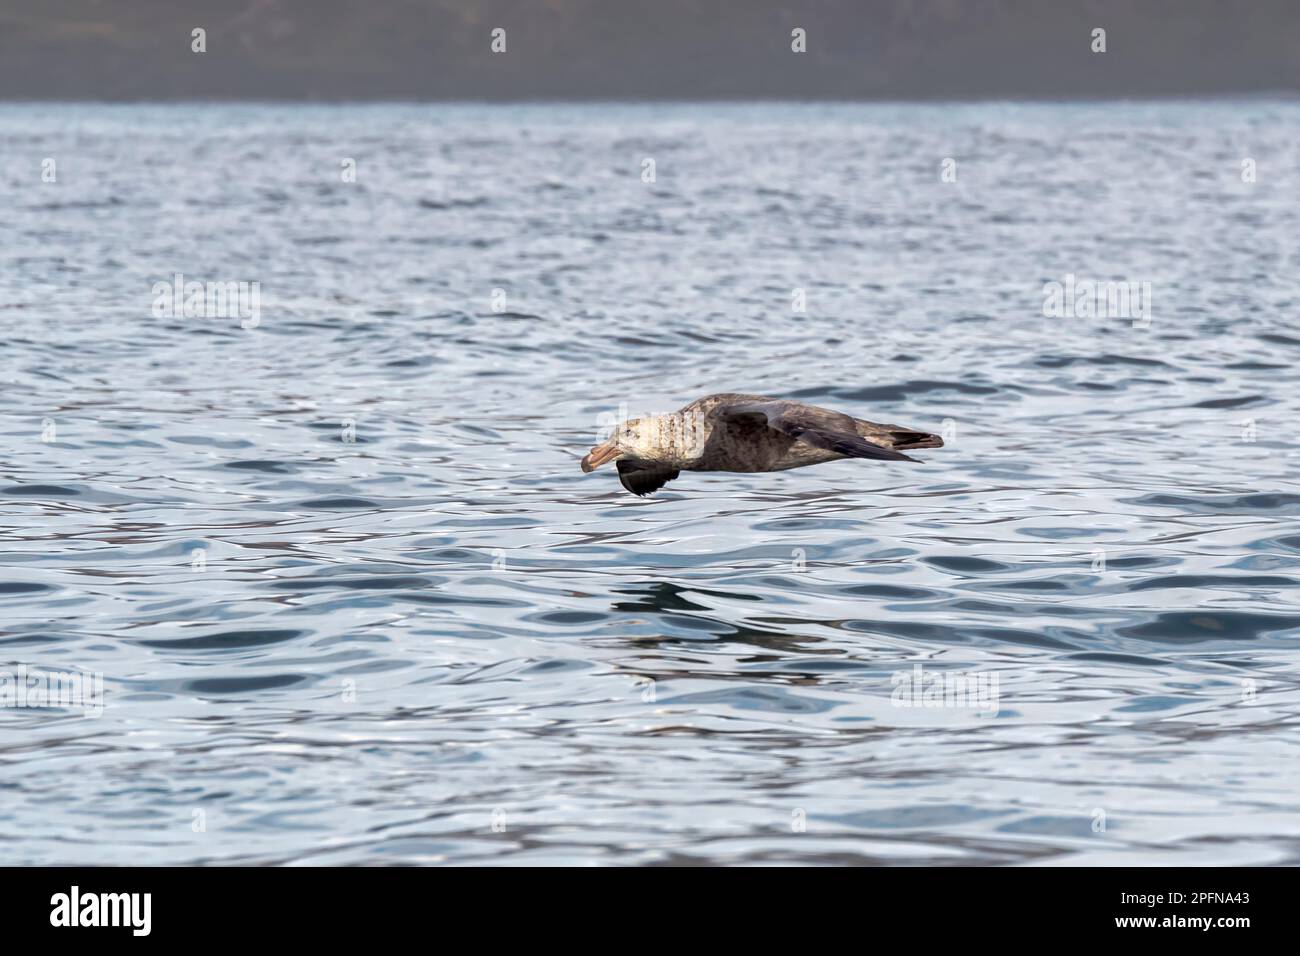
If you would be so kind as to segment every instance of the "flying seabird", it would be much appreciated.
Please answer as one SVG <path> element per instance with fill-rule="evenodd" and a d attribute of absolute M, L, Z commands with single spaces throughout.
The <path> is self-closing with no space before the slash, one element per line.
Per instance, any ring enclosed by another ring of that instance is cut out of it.
<path fill-rule="evenodd" d="M 940 436 L 895 425 L 873 423 L 838 412 L 794 401 L 744 394 L 725 393 L 706 396 L 673 413 L 622 421 L 608 442 L 593 447 L 580 463 L 586 474 L 607 462 L 616 460 L 620 481 L 629 492 L 643 497 L 679 476 L 680 471 L 761 472 L 778 471 L 847 458 L 917 462 L 899 449 L 939 448 L 944 444 Z"/>

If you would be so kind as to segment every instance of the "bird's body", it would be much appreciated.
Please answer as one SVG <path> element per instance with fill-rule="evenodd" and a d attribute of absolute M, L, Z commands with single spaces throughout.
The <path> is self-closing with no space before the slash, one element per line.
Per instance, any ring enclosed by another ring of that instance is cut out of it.
<path fill-rule="evenodd" d="M 936 448 L 944 444 L 938 435 L 862 420 L 839 412 L 793 401 L 738 393 L 723 393 L 703 397 L 673 413 L 622 422 L 609 442 L 594 448 L 581 462 L 584 472 L 616 458 L 623 487 L 637 495 L 649 494 L 683 471 L 703 471 L 748 473 L 786 470 L 850 457 L 916 461 L 897 449 Z"/>

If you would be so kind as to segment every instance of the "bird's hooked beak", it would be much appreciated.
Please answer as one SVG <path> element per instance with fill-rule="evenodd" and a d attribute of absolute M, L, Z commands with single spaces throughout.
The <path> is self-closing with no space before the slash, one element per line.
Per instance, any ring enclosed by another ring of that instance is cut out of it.
<path fill-rule="evenodd" d="M 581 468 L 584 473 L 588 473 L 618 456 L 620 451 L 616 442 L 611 441 L 594 447 L 581 461 Z"/>

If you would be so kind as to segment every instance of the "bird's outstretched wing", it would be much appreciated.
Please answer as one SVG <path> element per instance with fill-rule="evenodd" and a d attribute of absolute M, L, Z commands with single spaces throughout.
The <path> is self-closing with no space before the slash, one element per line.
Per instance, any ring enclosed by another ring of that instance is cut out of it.
<path fill-rule="evenodd" d="M 730 419 L 748 419 L 765 422 L 766 426 L 808 444 L 849 457 L 880 460 L 898 460 L 916 462 L 919 461 L 890 447 L 867 440 L 856 433 L 856 421 L 849 416 L 791 401 L 772 401 L 752 403 L 738 403 L 718 408 L 718 414 Z M 885 434 L 881 440 L 889 441 Z"/>
<path fill-rule="evenodd" d="M 620 481 L 624 488 L 635 495 L 642 496 L 652 493 L 679 476 L 679 470 L 664 467 L 650 461 L 623 458 L 616 462 Z"/>

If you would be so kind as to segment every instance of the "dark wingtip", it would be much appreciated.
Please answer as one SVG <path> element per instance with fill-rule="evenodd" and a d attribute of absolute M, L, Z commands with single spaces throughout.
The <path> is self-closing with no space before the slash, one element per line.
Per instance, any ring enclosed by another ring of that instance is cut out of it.
<path fill-rule="evenodd" d="M 899 430 L 889 431 L 891 443 L 894 448 L 936 448 L 945 446 L 942 437 L 936 434 L 915 431 Z"/>

